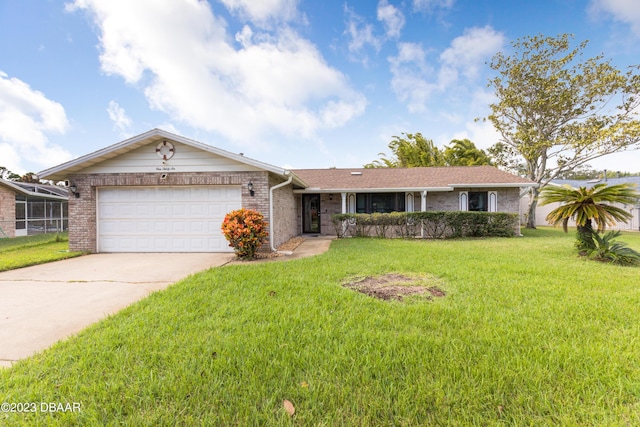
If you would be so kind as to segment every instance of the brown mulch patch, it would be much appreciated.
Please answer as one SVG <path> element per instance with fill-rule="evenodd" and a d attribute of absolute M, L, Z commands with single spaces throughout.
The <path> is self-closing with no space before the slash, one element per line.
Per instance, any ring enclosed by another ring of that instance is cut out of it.
<path fill-rule="evenodd" d="M 293 237 L 278 247 L 278 251 L 292 251 L 300 245 L 305 239 L 302 237 Z"/>
<path fill-rule="evenodd" d="M 438 285 L 427 286 L 428 282 L 435 282 L 440 283 L 439 279 L 432 277 L 409 277 L 404 275 L 393 273 L 375 277 L 369 277 L 353 282 L 346 283 L 343 286 L 382 300 L 395 300 L 402 301 L 405 296 L 411 296 L 416 295 L 421 296 L 428 300 L 432 300 L 437 297 L 443 297 L 447 294 Z"/>
<path fill-rule="evenodd" d="M 231 262 L 251 262 L 263 260 L 267 260 L 275 258 L 282 256 L 282 254 L 275 252 L 271 252 L 268 248 L 269 244 L 263 244 L 262 248 L 256 253 L 254 259 L 240 259 L 238 258 Z M 292 251 L 300 245 L 305 239 L 302 237 L 293 237 L 286 242 L 281 245 L 276 249 L 279 251 Z"/>

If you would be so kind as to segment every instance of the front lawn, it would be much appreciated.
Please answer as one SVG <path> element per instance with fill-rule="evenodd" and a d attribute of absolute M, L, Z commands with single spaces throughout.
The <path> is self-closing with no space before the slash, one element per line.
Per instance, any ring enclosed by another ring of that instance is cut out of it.
<path fill-rule="evenodd" d="M 333 242 L 328 254 L 294 261 L 232 265 L 197 274 L 126 309 L 45 352 L 0 371 L 0 402 L 37 402 L 36 413 L 0 413 L 0 425 L 311 425 L 315 426 L 534 425 L 640 425 L 640 268 L 611 266 L 578 258 L 572 246 L 575 236 L 551 229 L 525 231 L 526 238 L 443 241 L 344 239 Z M 429 300 L 383 301 L 341 286 L 352 280 L 391 273 L 433 278 L 447 295 Z M 81 411 L 42 411 L 41 402 L 79 404 Z M 640 251 L 640 235 L 627 233 L 621 239 Z M 296 412 L 290 417 L 282 403 L 290 400 Z"/>
<path fill-rule="evenodd" d="M 41 234 L 39 235 L 0 239 L 0 271 L 4 271 L 69 258 L 83 255 L 79 252 L 68 252 L 68 233 L 61 233 L 59 234 Z"/>

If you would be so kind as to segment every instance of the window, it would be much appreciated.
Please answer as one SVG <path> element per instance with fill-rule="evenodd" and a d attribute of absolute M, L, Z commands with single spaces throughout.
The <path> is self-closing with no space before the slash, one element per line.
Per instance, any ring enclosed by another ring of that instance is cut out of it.
<path fill-rule="evenodd" d="M 468 211 L 488 211 L 488 192 L 468 192 Z"/>
<path fill-rule="evenodd" d="M 380 213 L 401 212 L 405 211 L 405 193 L 360 193 L 356 195 L 356 213 Z"/>
<path fill-rule="evenodd" d="M 498 205 L 497 201 L 498 195 L 497 191 L 483 191 L 479 192 L 461 191 L 459 194 L 459 205 L 461 211 L 473 211 L 496 212 L 498 211 Z"/>

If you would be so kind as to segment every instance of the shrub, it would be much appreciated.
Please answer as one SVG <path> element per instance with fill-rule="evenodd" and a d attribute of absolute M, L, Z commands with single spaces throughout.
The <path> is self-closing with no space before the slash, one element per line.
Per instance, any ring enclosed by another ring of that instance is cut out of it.
<path fill-rule="evenodd" d="M 395 224 L 393 224 L 394 217 L 389 214 L 377 213 L 373 213 L 370 218 L 373 227 L 375 231 L 376 236 L 380 238 L 387 238 L 390 227 Z"/>
<path fill-rule="evenodd" d="M 360 214 L 358 213 L 354 215 L 355 221 L 355 237 L 370 237 L 371 235 L 370 231 L 373 224 L 372 217 L 370 214 Z M 353 223 L 353 220 L 349 220 L 350 223 Z"/>
<path fill-rule="evenodd" d="M 337 214 L 331 216 L 331 220 L 335 230 L 337 238 L 343 238 L 347 233 L 348 229 L 348 224 L 346 223 L 347 217 L 343 218 L 343 214 Z"/>
<path fill-rule="evenodd" d="M 602 235 L 594 231 L 592 235 L 593 247 L 585 250 L 587 257 L 600 261 L 609 262 L 619 265 L 640 265 L 640 253 L 628 247 L 626 243 L 620 242 L 614 240 L 621 235 L 620 231 L 610 231 Z"/>
<path fill-rule="evenodd" d="M 247 259 L 254 258 L 256 252 L 262 244 L 264 239 L 268 236 L 267 225 L 262 214 L 254 210 L 242 208 L 228 213 L 225 217 L 221 227 L 223 233 L 228 242 L 230 247 L 233 247 L 235 252 L 238 257 Z"/>
<path fill-rule="evenodd" d="M 514 235 L 518 225 L 518 214 L 503 213 L 446 211 L 430 211 L 426 212 L 402 212 L 363 214 L 336 214 L 331 217 L 339 238 L 349 234 L 357 236 L 371 236 L 373 231 L 377 237 L 384 237 L 399 236 L 405 238 L 416 237 L 437 238 L 484 237 L 508 237 Z"/>

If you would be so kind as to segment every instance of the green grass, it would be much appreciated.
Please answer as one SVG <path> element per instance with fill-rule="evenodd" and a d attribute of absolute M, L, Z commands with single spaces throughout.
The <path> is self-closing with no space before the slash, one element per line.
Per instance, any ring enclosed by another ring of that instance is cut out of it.
<path fill-rule="evenodd" d="M 0 271 L 4 271 L 69 258 L 78 256 L 83 254 L 80 252 L 68 252 L 68 233 L 61 233 L 59 234 L 44 234 L 6 239 L 0 239 Z"/>
<path fill-rule="evenodd" d="M 221 267 L 198 274 L 157 293 L 44 352 L 0 372 L 0 402 L 80 402 L 82 411 L 71 413 L 0 414 L 0 425 L 193 425 L 418 426 L 433 425 L 471 426 L 555 425 L 606 426 L 640 425 L 640 269 L 586 261 L 577 257 L 573 247 L 574 235 L 551 229 L 525 231 L 525 238 L 447 241 L 412 241 L 365 239 L 345 239 L 333 242 L 328 254 L 295 261 Z M 346 279 L 391 272 L 437 275 L 448 296 L 431 301 L 385 302 L 342 287 Z M 621 239 L 639 251 L 640 235 L 627 233 Z M 297 412 L 291 418 L 282 407 L 284 398 L 293 403 Z"/>

